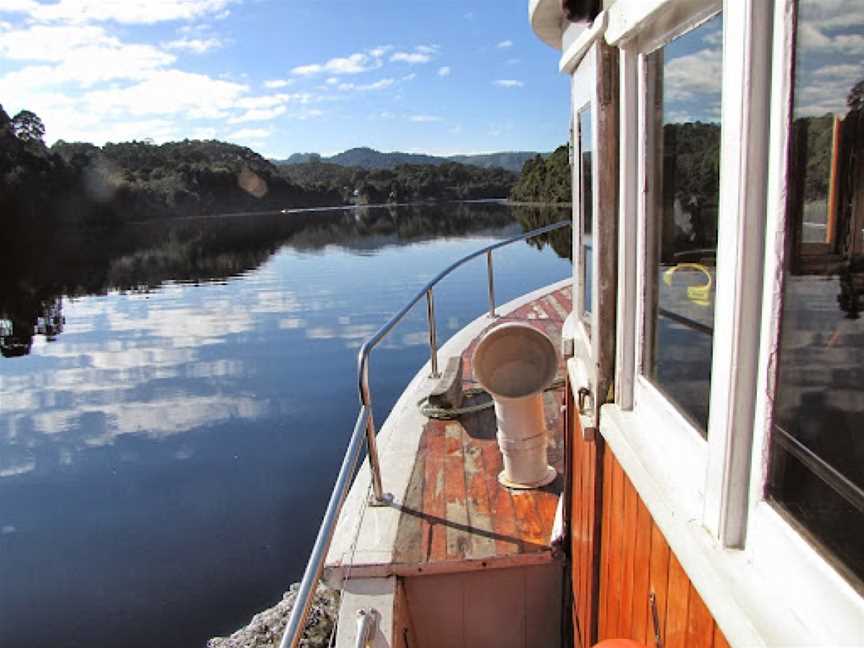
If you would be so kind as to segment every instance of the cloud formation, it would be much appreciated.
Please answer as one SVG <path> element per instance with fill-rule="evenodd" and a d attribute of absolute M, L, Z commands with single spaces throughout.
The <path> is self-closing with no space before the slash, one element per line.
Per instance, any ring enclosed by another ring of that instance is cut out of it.
<path fill-rule="evenodd" d="M 503 79 L 499 80 L 493 81 L 493 84 L 499 87 L 506 88 L 517 88 L 525 86 L 522 81 L 510 79 Z"/>
<path fill-rule="evenodd" d="M 162 22 L 191 20 L 207 15 L 224 13 L 237 0 L 127 0 L 108 2 L 101 0 L 60 0 L 54 3 L 41 3 L 34 0 L 7 0 L 2 8 L 4 12 L 21 14 L 27 18 L 40 22 L 63 22 L 75 24 L 106 22 L 117 22 L 123 24 L 153 24 Z"/>

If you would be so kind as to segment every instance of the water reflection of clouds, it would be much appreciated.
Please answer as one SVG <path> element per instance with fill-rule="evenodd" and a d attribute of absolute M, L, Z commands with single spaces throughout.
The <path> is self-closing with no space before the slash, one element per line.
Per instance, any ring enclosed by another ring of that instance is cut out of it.
<path fill-rule="evenodd" d="M 664 123 L 715 122 L 720 122 L 720 101 L 722 70 L 722 15 L 713 18 L 695 30 L 680 37 L 663 48 L 663 83 Z"/>
<path fill-rule="evenodd" d="M 850 91 L 856 83 L 864 79 L 864 66 L 861 61 L 864 56 L 864 13 L 860 0 L 834 0 L 830 1 L 802 0 L 799 5 L 796 99 L 796 116 L 802 117 L 819 116 L 831 113 L 843 116 L 848 111 L 847 100 Z"/>

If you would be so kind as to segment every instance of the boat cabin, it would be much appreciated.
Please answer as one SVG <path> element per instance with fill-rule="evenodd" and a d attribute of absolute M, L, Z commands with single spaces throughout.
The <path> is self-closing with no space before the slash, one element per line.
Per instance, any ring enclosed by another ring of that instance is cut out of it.
<path fill-rule="evenodd" d="M 864 8 L 858 0 L 529 0 L 528 15 L 535 35 L 558 52 L 549 58 L 570 81 L 572 206 L 573 277 L 501 306 L 494 301 L 493 248 L 487 250 L 490 311 L 437 348 L 432 281 L 406 308 L 427 299 L 431 356 L 378 431 L 368 384 L 369 354 L 404 311 L 363 346 L 359 358 L 361 413 L 304 584 L 323 579 L 343 592 L 337 646 L 589 646 L 620 638 L 651 648 L 749 646 L 863 646 L 864 632 L 864 326 L 860 317 L 864 287 Z M 497 393 L 494 411 L 483 406 L 475 350 L 503 323 L 544 333 L 557 347 L 557 379 L 536 389 L 537 428 L 545 437 L 543 465 L 555 468 L 552 482 L 532 488 L 512 488 L 510 450 L 532 444 L 501 440 L 511 416 Z M 369 454 L 345 498 L 353 465 L 365 441 Z M 302 613 L 296 613 L 282 645 L 296 644 Z"/>

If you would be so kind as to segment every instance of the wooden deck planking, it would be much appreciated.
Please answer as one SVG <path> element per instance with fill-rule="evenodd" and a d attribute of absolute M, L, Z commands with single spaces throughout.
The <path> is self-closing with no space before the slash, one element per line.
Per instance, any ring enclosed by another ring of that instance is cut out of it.
<path fill-rule="evenodd" d="M 425 424 L 416 461 L 400 517 L 393 562 L 426 564 L 504 558 L 517 562 L 520 555 L 551 552 L 549 541 L 562 486 L 561 477 L 545 488 L 526 491 L 512 491 L 501 486 L 497 477 L 503 466 L 495 437 L 495 416 L 490 410 L 451 421 L 428 420 Z M 506 322 L 528 323 L 549 335 L 558 349 L 564 319 L 570 307 L 569 287 L 545 295 L 490 323 L 490 327 Z M 563 465 L 563 387 L 545 397 L 545 412 L 549 435 L 549 461 L 561 472 Z M 476 387 L 471 361 L 479 336 L 462 352 L 464 389 Z M 559 376 L 564 374 L 563 363 L 559 368 Z"/>

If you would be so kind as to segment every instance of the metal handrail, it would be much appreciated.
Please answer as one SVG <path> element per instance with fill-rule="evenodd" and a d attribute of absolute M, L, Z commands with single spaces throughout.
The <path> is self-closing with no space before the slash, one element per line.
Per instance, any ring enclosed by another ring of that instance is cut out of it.
<path fill-rule="evenodd" d="M 383 491 L 374 420 L 372 413 L 372 397 L 369 385 L 369 357 L 372 351 L 422 298 L 426 297 L 429 334 L 431 377 L 438 377 L 437 338 L 433 290 L 436 285 L 454 270 L 471 260 L 485 254 L 487 258 L 487 278 L 489 302 L 489 316 L 495 318 L 495 298 L 492 253 L 496 249 L 572 225 L 571 220 L 565 220 L 524 233 L 482 248 L 455 261 L 432 279 L 401 309 L 364 342 L 358 353 L 358 384 L 360 400 L 360 411 L 311 554 L 295 597 L 295 601 L 280 643 L 280 648 L 296 648 L 300 641 L 317 582 L 320 577 L 341 509 L 347 494 L 365 436 L 369 459 L 373 494 L 370 505 L 387 505 L 393 498 Z"/>

